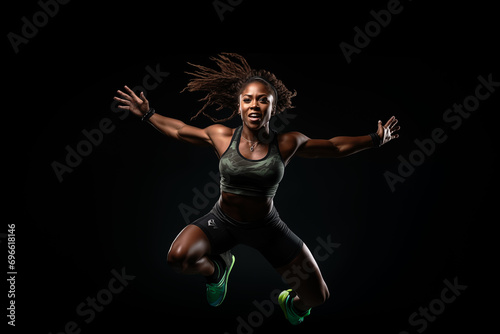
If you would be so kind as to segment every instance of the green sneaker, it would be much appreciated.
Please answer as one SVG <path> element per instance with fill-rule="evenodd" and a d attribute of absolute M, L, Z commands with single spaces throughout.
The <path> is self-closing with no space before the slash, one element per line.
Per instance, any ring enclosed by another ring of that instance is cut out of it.
<path fill-rule="evenodd" d="M 297 325 L 303 322 L 305 316 L 308 316 L 310 313 L 310 309 L 305 312 L 301 315 L 298 315 L 292 308 L 292 303 L 293 297 L 289 296 L 293 289 L 288 289 L 290 290 L 285 290 L 281 292 L 278 298 L 279 305 L 283 311 L 286 319 L 293 325 Z"/>
<path fill-rule="evenodd" d="M 231 271 L 233 267 L 235 262 L 235 258 L 230 251 L 225 252 L 219 255 L 226 264 L 224 274 L 221 279 L 218 283 L 210 283 L 206 284 L 207 290 L 207 300 L 210 305 L 214 307 L 221 305 L 225 298 L 227 290 L 228 280 Z"/>

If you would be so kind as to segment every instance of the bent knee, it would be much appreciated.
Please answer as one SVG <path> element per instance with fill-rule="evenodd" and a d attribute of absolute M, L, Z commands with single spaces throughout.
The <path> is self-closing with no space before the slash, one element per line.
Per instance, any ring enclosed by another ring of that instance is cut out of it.
<path fill-rule="evenodd" d="M 168 265 L 172 267 L 175 271 L 181 272 L 185 266 L 185 264 L 187 259 L 186 252 L 182 251 L 182 250 L 178 248 L 176 249 L 170 249 L 167 255 L 167 261 Z"/>
<path fill-rule="evenodd" d="M 330 293 L 328 288 L 325 283 L 322 286 L 317 289 L 314 293 L 311 293 L 306 296 L 300 296 L 309 307 L 316 307 L 325 303 L 330 297 Z"/>
<path fill-rule="evenodd" d="M 330 295 L 328 288 L 325 284 L 324 286 L 321 290 L 317 295 L 314 301 L 315 301 L 316 306 L 323 304 L 329 299 Z"/>
<path fill-rule="evenodd" d="M 183 247 L 176 247 L 178 248 L 173 248 L 168 252 L 167 257 L 167 262 L 176 272 L 184 273 L 190 269 L 191 267 L 195 266 L 200 257 L 198 254 L 191 252 Z"/>
<path fill-rule="evenodd" d="M 330 297 L 330 293 L 328 288 L 325 283 L 325 290 L 323 296 L 323 302 L 321 303 L 325 303 Z"/>

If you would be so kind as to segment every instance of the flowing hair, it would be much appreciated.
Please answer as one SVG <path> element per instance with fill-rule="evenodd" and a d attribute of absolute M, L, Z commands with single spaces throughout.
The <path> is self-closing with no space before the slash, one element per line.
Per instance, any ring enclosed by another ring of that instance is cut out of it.
<path fill-rule="evenodd" d="M 194 77 L 190 80 L 185 88 L 180 92 L 188 91 L 192 92 L 199 91 L 208 92 L 205 96 L 198 101 L 205 102 L 203 106 L 191 119 L 192 120 L 202 114 L 209 118 L 215 123 L 226 121 L 233 118 L 237 114 L 238 106 L 238 97 L 247 85 L 251 82 L 258 80 L 266 84 L 274 96 L 274 107 L 275 113 L 280 113 L 289 108 L 293 108 L 291 100 L 297 94 L 296 91 L 292 92 L 272 73 L 266 70 L 255 70 L 250 67 L 248 63 L 241 55 L 234 53 L 222 53 L 215 57 L 209 58 L 218 65 L 219 70 L 214 69 L 200 65 L 188 63 L 198 69 L 193 72 L 186 72 Z M 217 119 L 206 112 L 207 107 L 217 105 L 216 112 L 225 108 L 233 110 L 232 114 L 228 117 L 221 119 Z"/>

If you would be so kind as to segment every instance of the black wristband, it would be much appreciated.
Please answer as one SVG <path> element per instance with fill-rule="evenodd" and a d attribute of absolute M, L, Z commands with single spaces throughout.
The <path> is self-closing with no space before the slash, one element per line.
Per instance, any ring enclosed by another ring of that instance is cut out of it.
<path fill-rule="evenodd" d="M 147 113 L 142 116 L 141 121 L 148 121 L 151 116 L 155 113 L 155 110 L 152 108 L 150 108 L 150 109 Z"/>
<path fill-rule="evenodd" d="M 372 140 L 374 147 L 380 147 L 381 140 L 380 139 L 379 135 L 376 133 L 371 133 L 369 134 Z"/>

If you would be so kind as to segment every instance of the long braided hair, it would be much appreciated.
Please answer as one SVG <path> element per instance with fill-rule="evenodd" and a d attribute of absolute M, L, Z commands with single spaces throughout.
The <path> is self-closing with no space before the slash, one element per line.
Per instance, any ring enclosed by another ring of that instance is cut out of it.
<path fill-rule="evenodd" d="M 233 118 L 237 114 L 238 108 L 238 97 L 247 85 L 252 82 L 258 80 L 266 84 L 274 96 L 274 113 L 280 113 L 289 108 L 293 108 L 291 100 L 297 94 L 296 91 L 292 92 L 272 73 L 266 70 L 255 70 L 251 68 L 247 62 L 241 55 L 234 53 L 222 53 L 215 57 L 210 57 L 219 67 L 219 71 L 205 66 L 188 63 L 198 69 L 194 72 L 185 72 L 195 77 L 190 80 L 185 88 L 180 92 L 188 91 L 192 92 L 197 91 L 202 91 L 207 92 L 206 96 L 198 101 L 205 101 L 203 107 L 190 119 L 192 120 L 202 114 L 209 118 L 216 123 L 226 121 Z M 206 108 L 217 104 L 216 112 L 226 108 L 234 111 L 228 118 L 218 119 L 206 113 Z M 238 60 L 234 62 L 231 58 Z"/>

